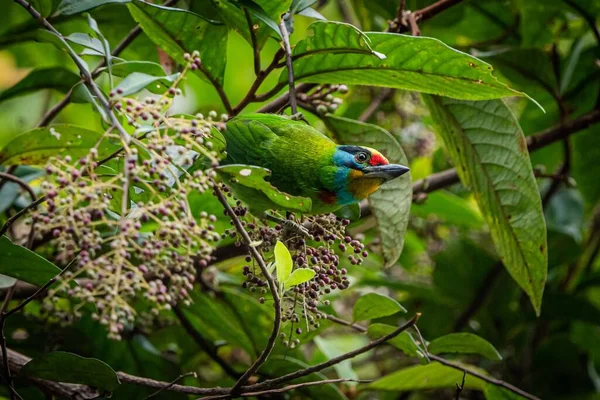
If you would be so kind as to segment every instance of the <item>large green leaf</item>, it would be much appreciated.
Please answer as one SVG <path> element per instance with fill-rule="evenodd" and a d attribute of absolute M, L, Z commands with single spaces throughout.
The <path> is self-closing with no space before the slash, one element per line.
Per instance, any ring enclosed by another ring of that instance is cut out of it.
<path fill-rule="evenodd" d="M 457 384 L 461 384 L 463 376 L 463 372 L 453 368 L 435 362 L 424 365 L 415 366 L 399 370 L 383 377 L 366 386 L 367 389 L 372 389 L 388 391 L 402 391 L 439 388 L 455 388 Z M 468 375 L 465 380 L 465 388 L 482 390 L 485 386 L 485 381 L 475 377 Z M 475 367 L 467 365 L 462 365 L 470 369 L 486 373 Z"/>
<path fill-rule="evenodd" d="M 85 358 L 75 354 L 61 351 L 57 351 L 42 355 L 31 360 L 21 368 L 19 375 L 60 382 L 83 384 L 108 391 L 113 391 L 121 384 L 114 370 L 107 364 L 95 358 Z"/>
<path fill-rule="evenodd" d="M 68 124 L 58 124 L 50 127 L 38 128 L 25 132 L 17 136 L 0 150 L 0 165 L 37 165 L 44 164 L 50 156 L 69 155 L 73 157 L 80 157 L 86 155 L 91 147 L 95 146 L 99 139 L 104 134 Z M 118 146 L 110 144 L 108 140 L 103 140 L 97 151 L 100 157 L 107 155 L 118 148 Z"/>
<path fill-rule="evenodd" d="M 435 339 L 428 345 L 428 351 L 433 354 L 454 353 L 479 354 L 491 360 L 502 360 L 501 356 L 494 346 L 486 340 L 474 334 L 468 333 L 453 333 Z"/>
<path fill-rule="evenodd" d="M 385 33 L 367 33 L 372 50 L 387 56 L 384 60 L 369 54 L 351 54 L 357 51 L 349 51 L 344 53 L 320 52 L 329 48 L 329 40 L 318 40 L 314 37 L 307 39 L 316 46 L 324 47 L 309 47 L 314 54 L 294 60 L 294 72 L 296 81 L 316 83 L 331 83 L 379 86 L 410 90 L 468 100 L 483 100 L 523 94 L 508 87 L 496 79 L 491 73 L 492 66 L 474 57 L 450 48 L 438 40 L 424 37 L 416 37 Z M 280 76 L 280 84 L 287 82 L 287 69 Z M 301 42 L 296 46 L 301 48 L 306 45 Z M 327 24 L 325 21 L 317 24 Z"/>
<path fill-rule="evenodd" d="M 501 259 L 510 274 L 529 296 L 538 316 L 541 309 L 542 298 L 547 272 L 547 253 L 546 230 L 541 201 L 529 157 L 525 137 L 515 117 L 503 101 L 468 102 L 434 96 L 422 95 L 431 114 L 436 130 L 442 137 L 463 183 L 470 187 L 490 229 L 491 235 Z"/>
<path fill-rule="evenodd" d="M 383 185 L 368 198 L 369 205 L 378 223 L 379 232 L 382 240 L 383 252 L 386 266 L 392 266 L 398 259 L 402 251 L 412 202 L 412 186 L 410 172 Z M 406 157 L 397 140 L 388 132 L 377 126 L 345 118 L 328 115 L 324 120 L 329 129 L 333 131 L 340 143 L 347 144 L 368 146 L 377 149 L 392 163 L 408 165 Z"/>
<path fill-rule="evenodd" d="M 51 68 L 36 69 L 31 72 L 24 78 L 12 87 L 0 93 L 0 102 L 11 98 L 23 95 L 43 89 L 54 89 L 64 93 L 70 90 L 80 79 L 78 75 L 62 67 L 55 67 Z"/>
<path fill-rule="evenodd" d="M 395 314 L 399 312 L 406 312 L 406 309 L 400 305 L 397 301 L 389 297 L 375 293 L 368 293 L 358 298 L 353 309 L 353 320 L 355 321 L 370 320 Z"/>
<path fill-rule="evenodd" d="M 37 286 L 42 286 L 56 276 L 61 270 L 50 262 L 39 255 L 24 247 L 13 243 L 4 235 L 0 239 L 0 273 L 7 276 L 18 279 Z"/>
<path fill-rule="evenodd" d="M 196 50 L 200 53 L 202 64 L 216 81 L 222 84 L 225 70 L 228 32 L 227 27 L 219 22 L 208 20 L 195 13 L 185 10 L 154 5 L 137 0 L 127 5 L 133 18 L 138 22 L 148 37 L 178 63 L 185 64 L 184 53 L 191 53 Z"/>

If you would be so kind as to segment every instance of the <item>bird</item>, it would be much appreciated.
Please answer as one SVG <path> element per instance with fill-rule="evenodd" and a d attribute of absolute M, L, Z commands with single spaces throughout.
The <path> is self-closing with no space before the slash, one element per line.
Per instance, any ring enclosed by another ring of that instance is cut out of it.
<path fill-rule="evenodd" d="M 289 195 L 310 198 L 312 206 L 307 214 L 325 214 L 334 212 L 345 206 L 360 202 L 374 192 L 383 184 L 408 172 L 409 168 L 402 165 L 389 163 L 388 159 L 375 149 L 367 147 L 351 145 L 338 145 L 327 136 L 304 122 L 280 115 L 255 113 L 236 116 L 228 121 L 223 133 L 226 149 L 225 165 L 238 164 L 262 167 L 269 170 L 271 174 L 267 179 L 272 186 Z M 267 197 L 254 189 L 234 184 L 232 190 L 234 195 L 248 206 L 250 213 L 260 216 L 269 210 L 282 211 L 295 211 L 276 204 Z"/>

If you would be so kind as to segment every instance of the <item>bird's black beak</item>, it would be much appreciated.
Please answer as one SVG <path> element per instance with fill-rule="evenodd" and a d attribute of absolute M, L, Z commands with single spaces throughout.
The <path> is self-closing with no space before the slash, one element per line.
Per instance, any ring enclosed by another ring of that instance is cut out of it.
<path fill-rule="evenodd" d="M 370 166 L 363 169 L 364 177 L 369 178 L 379 178 L 388 181 L 398 177 L 404 174 L 410 170 L 409 168 L 401 165 L 395 164 L 385 164 L 387 165 Z"/>

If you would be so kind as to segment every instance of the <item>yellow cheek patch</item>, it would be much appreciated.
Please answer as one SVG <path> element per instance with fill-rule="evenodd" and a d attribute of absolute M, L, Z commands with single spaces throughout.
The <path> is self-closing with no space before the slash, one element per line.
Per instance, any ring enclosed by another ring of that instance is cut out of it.
<path fill-rule="evenodd" d="M 367 198 L 371 194 L 377 190 L 380 186 L 382 184 L 383 180 L 379 178 L 373 178 L 369 179 L 361 179 L 351 180 L 348 185 L 348 191 L 357 199 L 361 200 Z M 363 175 L 362 173 L 359 174 Z"/>

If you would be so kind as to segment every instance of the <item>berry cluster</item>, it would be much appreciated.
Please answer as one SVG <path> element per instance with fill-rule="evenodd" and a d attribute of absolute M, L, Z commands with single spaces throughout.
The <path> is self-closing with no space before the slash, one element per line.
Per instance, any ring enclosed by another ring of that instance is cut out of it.
<path fill-rule="evenodd" d="M 301 93 L 298 96 L 299 101 L 315 108 L 316 112 L 322 115 L 329 113 L 334 113 L 343 102 L 342 98 L 333 96 L 337 93 L 342 94 L 348 93 L 348 87 L 345 85 L 323 85 L 316 88 L 311 94 Z"/>

